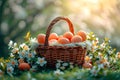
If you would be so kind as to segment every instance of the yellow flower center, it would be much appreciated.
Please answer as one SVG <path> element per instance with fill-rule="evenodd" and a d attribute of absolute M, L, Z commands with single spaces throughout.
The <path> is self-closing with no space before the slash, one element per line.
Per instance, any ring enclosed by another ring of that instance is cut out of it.
<path fill-rule="evenodd" d="M 9 69 L 6 71 L 11 72 L 11 70 Z"/>
<path fill-rule="evenodd" d="M 28 46 L 24 45 L 26 46 L 23 46 L 24 51 L 25 50 L 28 50 Z"/>
<path fill-rule="evenodd" d="M 118 54 L 117 57 L 118 58 L 120 59 L 120 54 Z"/>
<path fill-rule="evenodd" d="M 94 41 L 93 46 L 97 46 L 97 43 L 95 42 Z"/>
<path fill-rule="evenodd" d="M 13 61 L 10 63 L 13 65 L 15 65 L 15 62 Z"/>
<path fill-rule="evenodd" d="M 45 60 L 40 60 L 40 63 L 43 63 L 44 61 Z"/>
<path fill-rule="evenodd" d="M 104 63 L 108 61 L 105 59 L 103 59 L 99 62 Z"/>

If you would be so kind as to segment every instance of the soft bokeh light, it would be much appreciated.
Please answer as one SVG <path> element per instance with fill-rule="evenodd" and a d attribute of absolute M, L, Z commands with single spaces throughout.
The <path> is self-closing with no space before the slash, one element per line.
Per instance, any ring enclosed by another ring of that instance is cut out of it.
<path fill-rule="evenodd" d="M 67 0 L 63 2 L 65 3 L 63 5 L 62 3 L 63 9 L 63 11 L 66 11 L 64 15 L 66 15 L 71 18 L 75 25 L 76 27 L 77 25 L 77 30 L 82 29 L 86 31 L 91 31 L 95 32 L 98 36 L 102 38 L 105 37 L 109 37 L 111 40 L 113 44 L 120 45 L 120 43 L 117 41 L 120 40 L 120 38 L 118 38 L 118 37 L 120 33 L 119 31 L 120 29 L 119 25 L 120 19 L 119 2 L 116 0 L 110 0 L 112 1 L 106 0 L 80 0 L 72 1 L 74 0 L 69 0 L 69 3 Z M 116 38 L 117 36 L 117 40 Z"/>
<path fill-rule="evenodd" d="M 72 22 L 74 26 L 75 32 L 76 32 L 79 30 L 83 30 L 87 32 L 89 32 L 93 31 L 96 35 L 102 39 L 102 38 L 106 37 L 110 38 L 111 42 L 113 47 L 117 47 L 119 50 L 120 44 L 120 35 L 119 37 L 120 31 L 120 26 L 119 28 L 120 22 L 120 1 L 118 0 L 1 0 L 6 2 L 6 4 L 5 4 L 2 12 L 2 16 L 0 24 L 1 24 L 0 29 L 1 42 L 0 44 L 5 47 L 5 51 L 7 49 L 7 45 L 10 39 L 18 42 L 22 42 L 24 40 L 23 37 L 26 33 L 26 32 L 31 31 L 32 35 L 36 37 L 37 34 L 40 33 L 45 33 L 46 30 L 51 20 L 53 20 L 55 17 L 62 16 L 68 17 Z M 68 25 L 64 22 L 61 21 L 53 27 L 52 32 L 55 32 L 59 34 L 63 34 L 63 32 L 68 31 Z M 2 3 L 3 2 L 0 2 L 0 7 Z"/>

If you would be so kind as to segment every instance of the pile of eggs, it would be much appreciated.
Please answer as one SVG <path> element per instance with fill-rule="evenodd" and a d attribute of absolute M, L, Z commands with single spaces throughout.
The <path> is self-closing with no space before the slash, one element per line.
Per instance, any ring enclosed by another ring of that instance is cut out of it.
<path fill-rule="evenodd" d="M 73 35 L 73 33 L 69 32 L 65 32 L 64 34 L 59 36 L 55 33 L 51 33 L 48 39 L 49 45 L 53 44 L 54 43 L 60 44 L 64 44 L 77 43 L 86 41 L 86 36 L 87 38 L 86 32 L 82 31 L 78 31 L 77 34 Z M 45 43 L 45 39 L 46 35 L 44 34 L 38 34 L 37 39 L 37 40 L 39 44 L 44 44 Z"/>

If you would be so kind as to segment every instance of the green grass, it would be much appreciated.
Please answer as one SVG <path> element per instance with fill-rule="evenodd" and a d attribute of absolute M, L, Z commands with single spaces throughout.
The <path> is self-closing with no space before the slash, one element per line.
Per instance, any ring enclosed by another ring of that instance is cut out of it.
<path fill-rule="evenodd" d="M 82 69 L 76 68 L 72 69 L 74 70 L 68 70 L 64 71 L 64 74 L 59 75 L 55 75 L 53 71 L 41 72 L 35 73 L 37 72 L 25 72 L 21 75 L 16 76 L 12 77 L 7 75 L 4 75 L 0 77 L 0 80 L 119 80 L 120 78 L 120 70 L 114 71 L 109 70 L 107 75 L 104 75 L 102 74 L 96 77 L 91 76 L 89 72 L 89 70 Z"/>

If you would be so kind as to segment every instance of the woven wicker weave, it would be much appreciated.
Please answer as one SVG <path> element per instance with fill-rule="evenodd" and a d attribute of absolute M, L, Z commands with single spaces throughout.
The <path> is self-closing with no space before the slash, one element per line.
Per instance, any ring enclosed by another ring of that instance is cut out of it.
<path fill-rule="evenodd" d="M 46 36 L 44 45 L 39 45 L 36 49 L 36 53 L 37 51 L 38 56 L 42 56 L 45 57 L 46 61 L 47 59 L 47 66 L 49 67 L 53 67 L 54 69 L 57 60 L 61 60 L 67 62 L 73 62 L 74 64 L 81 65 L 84 63 L 84 59 L 86 51 L 86 48 L 82 48 L 81 46 L 69 47 L 71 46 L 49 46 L 48 41 L 48 37 L 49 39 L 50 32 L 53 27 L 54 24 L 61 20 L 63 20 L 67 22 L 69 27 L 70 33 L 71 31 L 74 35 L 74 30 L 72 22 L 67 18 L 63 17 L 58 17 L 54 19 L 50 24 L 46 32 Z"/>

